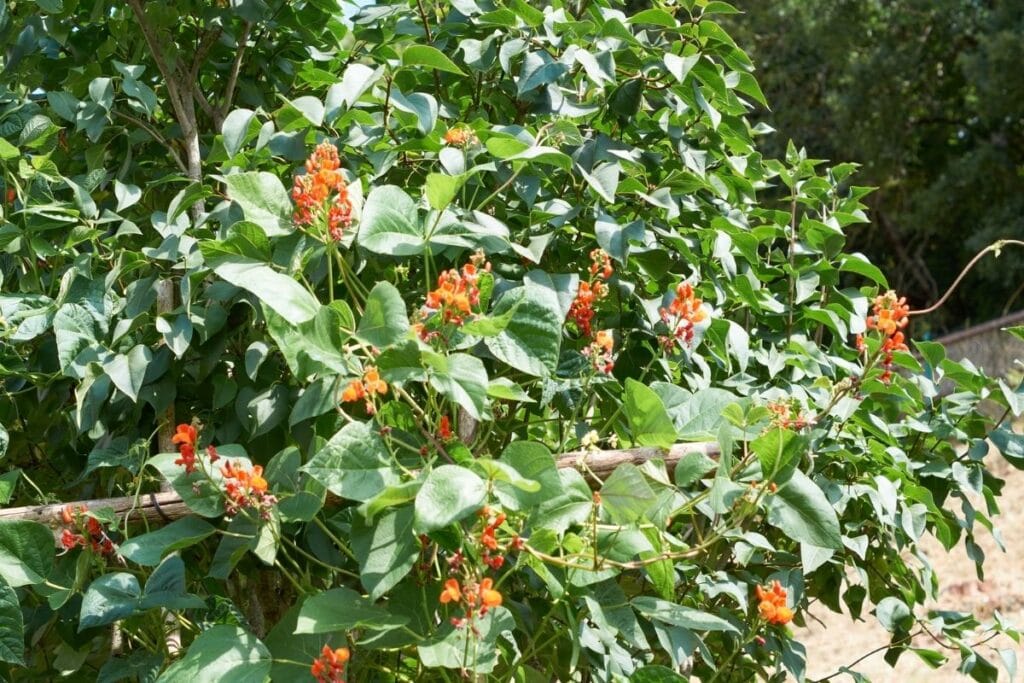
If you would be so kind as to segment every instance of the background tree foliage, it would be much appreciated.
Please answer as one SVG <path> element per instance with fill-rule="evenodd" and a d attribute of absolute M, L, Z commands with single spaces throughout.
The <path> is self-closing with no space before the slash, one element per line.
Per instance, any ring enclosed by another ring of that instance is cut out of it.
<path fill-rule="evenodd" d="M 872 223 L 850 232 L 851 247 L 863 250 L 890 275 L 893 284 L 919 309 L 936 301 L 975 252 L 997 239 L 1024 237 L 1024 72 L 1019 68 L 1020 46 L 1024 36 L 1024 5 L 1014 0 L 901 0 L 894 2 L 879 0 L 772 0 L 737 3 L 744 14 L 728 18 L 726 24 L 759 65 L 760 82 L 772 107 L 758 116 L 779 131 L 765 138 L 765 150 L 778 155 L 789 138 L 801 141 L 813 157 L 850 160 L 862 164 L 859 181 L 879 188 L 867 198 Z M 984 261 L 943 309 L 928 317 L 915 331 L 941 333 L 1024 307 L 1021 291 L 1024 256 L 1011 249 L 998 259 Z"/>

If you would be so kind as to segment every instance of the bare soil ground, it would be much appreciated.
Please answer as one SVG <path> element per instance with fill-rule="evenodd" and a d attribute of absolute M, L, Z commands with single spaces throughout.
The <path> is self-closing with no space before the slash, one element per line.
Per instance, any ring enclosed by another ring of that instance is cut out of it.
<path fill-rule="evenodd" d="M 934 608 L 971 611 L 982 621 L 988 620 L 996 609 L 1018 629 L 1024 627 L 1024 471 L 1015 470 L 996 454 L 988 460 L 992 473 L 1007 481 L 1000 501 L 1001 515 L 996 518 L 995 525 L 1001 532 L 1007 552 L 1002 552 L 987 532 L 978 533 L 978 542 L 985 552 L 985 581 L 977 580 L 973 562 L 966 557 L 962 544 L 947 554 L 940 544 L 930 539 L 924 548 L 939 577 L 941 592 Z M 809 618 L 807 628 L 797 630 L 796 637 L 807 647 L 808 681 L 826 677 L 865 654 L 888 643 L 890 634 L 881 627 L 865 605 L 864 621 L 855 622 L 847 614 L 836 614 L 823 607 L 810 610 L 821 623 Z M 957 671 L 960 659 L 958 651 L 945 651 L 950 661 L 938 669 L 932 669 L 911 652 L 904 652 L 894 670 L 885 662 L 883 650 L 861 661 L 853 668 L 877 683 L 950 683 L 971 680 Z M 985 658 L 1000 668 L 1000 681 L 1010 681 L 995 649 L 1016 649 L 1019 668 L 1024 670 L 1024 648 L 1001 636 L 982 647 Z M 914 646 L 943 650 L 926 636 L 915 641 Z M 830 680 L 850 682 L 851 676 L 842 674 Z M 1019 670 L 1015 682 L 1023 679 Z"/>

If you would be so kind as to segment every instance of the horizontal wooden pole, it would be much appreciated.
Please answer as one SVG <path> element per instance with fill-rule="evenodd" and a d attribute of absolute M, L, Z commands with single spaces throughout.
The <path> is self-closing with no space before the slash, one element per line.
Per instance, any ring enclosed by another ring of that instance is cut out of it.
<path fill-rule="evenodd" d="M 122 497 L 0 509 L 0 522 L 8 520 L 30 520 L 45 524 L 54 529 L 55 537 L 59 535 L 62 527 L 61 520 L 62 511 L 68 506 L 76 509 L 84 506 L 89 509 L 112 508 L 118 518 L 129 522 L 144 521 L 151 525 L 158 525 L 188 516 L 192 513 L 175 491 L 141 494 L 137 497 Z M 691 453 L 702 453 L 710 457 L 716 457 L 719 452 L 717 443 L 679 443 L 666 450 L 651 447 L 641 448 L 569 452 L 557 457 L 556 468 L 578 468 L 585 476 L 592 487 L 599 486 L 601 481 L 611 475 L 617 467 L 627 463 L 638 465 L 656 459 L 662 459 L 670 476 L 679 460 Z"/>

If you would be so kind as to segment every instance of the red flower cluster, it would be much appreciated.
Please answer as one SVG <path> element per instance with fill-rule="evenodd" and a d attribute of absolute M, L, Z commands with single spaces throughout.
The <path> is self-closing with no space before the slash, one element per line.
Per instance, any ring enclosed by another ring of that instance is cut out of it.
<path fill-rule="evenodd" d="M 445 336 L 439 328 L 450 325 L 458 327 L 464 324 L 468 318 L 475 314 L 480 305 L 479 279 L 481 272 L 489 272 L 491 267 L 482 252 L 478 251 L 461 269 L 450 269 L 441 273 L 438 278 L 438 285 L 436 289 L 427 293 L 424 307 L 418 314 L 418 322 L 414 323 L 413 328 L 421 339 L 428 342 L 440 336 Z"/>
<path fill-rule="evenodd" d="M 458 325 L 464 324 L 464 317 L 471 314 L 473 308 L 479 305 L 479 299 L 478 274 L 476 266 L 472 262 L 463 266 L 461 274 L 457 269 L 452 269 L 442 272 L 438 278 L 438 287 L 426 295 L 426 308 L 440 312 L 443 322 Z"/>
<path fill-rule="evenodd" d="M 667 350 L 671 348 L 677 343 L 687 347 L 692 343 L 695 325 L 707 319 L 708 314 L 701 299 L 695 297 L 693 287 L 688 283 L 684 282 L 677 285 L 675 292 L 676 296 L 667 309 L 661 307 L 660 312 L 662 320 L 669 328 L 672 334 L 661 338 L 662 347 Z"/>
<path fill-rule="evenodd" d="M 445 415 L 440 418 L 437 434 L 438 439 L 442 441 L 446 441 L 454 437 L 453 431 L 451 427 L 449 415 Z"/>
<path fill-rule="evenodd" d="M 196 429 L 193 425 L 185 424 L 178 424 L 171 442 L 178 445 L 180 457 L 173 464 L 185 466 L 186 475 L 194 472 L 196 468 L 196 459 L 195 448 L 197 444 L 198 434 Z M 210 463 L 216 462 L 219 458 L 215 447 L 211 445 L 206 448 Z"/>
<path fill-rule="evenodd" d="M 801 430 L 808 426 L 811 421 L 802 414 L 799 405 L 793 400 L 787 401 L 769 402 L 766 407 L 772 414 L 772 424 L 784 429 Z"/>
<path fill-rule="evenodd" d="M 610 257 L 604 250 L 598 248 L 590 252 L 591 264 L 588 269 L 590 277 L 588 281 L 581 282 L 577 294 L 570 307 L 569 318 L 573 320 L 581 336 L 591 337 L 591 323 L 594 316 L 594 304 L 607 296 L 608 288 L 604 281 L 609 280 L 614 273 Z"/>
<path fill-rule="evenodd" d="M 787 593 L 778 580 L 774 580 L 769 587 L 756 586 L 755 593 L 759 602 L 758 610 L 761 617 L 771 624 L 784 625 L 790 622 L 793 617 L 793 613 L 786 603 Z"/>
<path fill-rule="evenodd" d="M 344 229 L 351 225 L 353 208 L 349 197 L 347 184 L 340 170 L 340 161 L 337 148 L 329 142 L 325 141 L 319 144 L 306 162 L 306 173 L 295 177 L 292 192 L 292 197 L 295 204 L 294 221 L 301 226 L 326 222 L 327 234 L 334 240 L 340 240 Z"/>
<path fill-rule="evenodd" d="M 60 540 L 62 547 L 66 550 L 70 550 L 78 546 L 91 549 L 94 553 L 103 556 L 113 555 L 115 549 L 115 545 L 104 529 L 101 523 L 94 517 L 88 515 L 86 506 L 80 506 L 76 509 L 72 506 L 64 506 L 61 511 L 61 520 L 64 525 L 73 525 L 74 529 L 65 527 L 62 531 Z"/>
<path fill-rule="evenodd" d="M 365 371 L 362 380 L 356 379 L 350 381 L 347 387 L 343 390 L 341 398 L 342 402 L 353 402 L 365 399 L 367 412 L 372 415 L 376 412 L 374 401 L 374 397 L 386 395 L 388 391 L 388 384 L 381 378 L 378 369 L 370 365 Z"/>
<path fill-rule="evenodd" d="M 611 330 L 602 330 L 597 332 L 594 341 L 589 345 L 583 349 L 582 353 L 589 358 L 596 372 L 607 375 L 611 374 L 614 368 L 614 361 L 612 355 L 614 345 L 614 341 Z"/>
<path fill-rule="evenodd" d="M 268 492 L 268 483 L 263 477 L 263 466 L 255 465 L 249 471 L 236 462 L 227 461 L 221 468 L 221 474 L 225 477 L 224 488 L 227 499 L 225 504 L 227 516 L 233 516 L 242 508 L 251 507 L 259 511 L 264 519 L 269 518 L 270 508 L 277 503 L 277 498 Z"/>
<path fill-rule="evenodd" d="M 468 581 L 461 585 L 457 579 L 449 578 L 445 583 L 439 600 L 443 604 L 453 603 L 465 605 L 467 615 L 463 618 L 456 617 L 451 620 L 453 625 L 460 627 L 473 619 L 476 615 L 483 616 L 490 610 L 501 605 L 503 600 L 501 593 L 493 587 L 493 579 L 485 578 L 478 583 Z"/>
<path fill-rule="evenodd" d="M 312 675 L 318 683 L 345 683 L 344 676 L 345 669 L 350 657 L 350 651 L 346 646 L 332 650 L 328 645 L 324 645 L 321 656 L 314 661 L 310 669 Z"/>
<path fill-rule="evenodd" d="M 888 383 L 892 376 L 893 355 L 895 351 L 908 351 L 903 330 L 909 323 L 909 307 L 906 303 L 905 297 L 899 297 L 891 290 L 876 297 L 874 301 L 872 314 L 867 317 L 866 323 L 869 330 L 877 330 L 883 335 L 883 341 L 881 349 L 884 372 L 881 377 L 881 381 Z M 863 352 L 865 347 L 862 335 L 857 335 L 856 343 L 858 352 Z"/>

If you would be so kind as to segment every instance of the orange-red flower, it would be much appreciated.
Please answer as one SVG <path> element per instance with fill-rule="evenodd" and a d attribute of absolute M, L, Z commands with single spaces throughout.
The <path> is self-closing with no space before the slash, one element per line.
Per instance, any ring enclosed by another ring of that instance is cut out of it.
<path fill-rule="evenodd" d="M 351 380 L 343 391 L 341 397 L 341 402 L 352 402 L 366 400 L 366 411 L 371 414 L 375 413 L 375 407 L 373 401 L 373 397 L 386 395 L 388 391 L 388 384 L 381 377 L 378 370 L 373 366 L 368 366 L 365 370 L 362 379 Z"/>
<path fill-rule="evenodd" d="M 318 683 L 344 683 L 344 672 L 346 665 L 350 658 L 350 651 L 346 646 L 332 650 L 328 645 L 324 645 L 320 657 L 315 660 L 310 669 L 311 673 Z"/>
<path fill-rule="evenodd" d="M 490 578 L 486 578 L 481 581 L 479 589 L 479 595 L 481 607 L 481 614 L 485 614 L 486 610 L 500 606 L 502 603 L 502 597 L 501 593 L 493 588 L 493 580 Z"/>
<path fill-rule="evenodd" d="M 178 444 L 180 457 L 173 462 L 177 465 L 183 465 L 187 474 L 192 473 L 195 469 L 195 448 L 198 436 L 196 428 L 192 425 L 188 424 L 180 424 L 176 426 L 176 431 L 172 438 L 172 443 Z"/>
<path fill-rule="evenodd" d="M 445 415 L 440 418 L 437 437 L 443 441 L 447 441 L 453 437 L 453 431 L 451 427 L 449 415 Z"/>
<path fill-rule="evenodd" d="M 461 273 L 454 268 L 443 272 L 439 275 L 437 288 L 427 294 L 426 303 L 427 308 L 440 313 L 443 322 L 462 326 L 466 317 L 473 312 L 473 308 L 479 305 L 480 295 L 478 284 L 479 273 L 477 267 L 472 263 L 468 263 L 463 266 Z"/>
<path fill-rule="evenodd" d="M 458 582 L 455 578 L 450 578 L 445 582 L 445 586 L 440 597 L 440 601 L 442 604 L 446 604 L 450 602 L 459 602 L 462 598 L 462 593 Z"/>
<path fill-rule="evenodd" d="M 594 342 L 583 349 L 582 353 L 590 359 L 593 367 L 598 373 L 610 375 L 614 368 L 614 363 L 612 353 L 614 345 L 614 341 L 611 330 L 600 330 L 595 336 Z"/>
<path fill-rule="evenodd" d="M 756 586 L 755 593 L 759 602 L 758 611 L 761 617 L 770 624 L 785 625 L 793 619 L 793 612 L 786 604 L 787 593 L 778 580 L 774 580 L 769 587 Z"/>
<path fill-rule="evenodd" d="M 341 239 L 344 229 L 351 225 L 353 208 L 349 196 L 347 184 L 340 170 L 340 160 L 337 148 L 329 142 L 325 141 L 317 146 L 305 164 L 306 173 L 295 177 L 292 193 L 292 197 L 295 204 L 294 221 L 300 226 L 320 224 L 326 226 L 326 233 L 334 240 Z"/>
<path fill-rule="evenodd" d="M 466 126 L 461 125 L 450 128 L 446 131 L 443 137 L 444 142 L 449 145 L 456 147 L 463 147 L 471 143 L 476 141 L 476 137 L 472 129 Z"/>
<path fill-rule="evenodd" d="M 695 326 L 707 319 L 708 314 L 702 300 L 696 297 L 692 285 L 686 282 L 678 284 L 675 290 L 675 297 L 668 307 L 660 309 L 660 314 L 663 321 L 669 328 L 671 336 L 661 338 L 663 346 L 667 349 L 676 343 L 686 346 L 691 345 L 695 331 Z"/>

